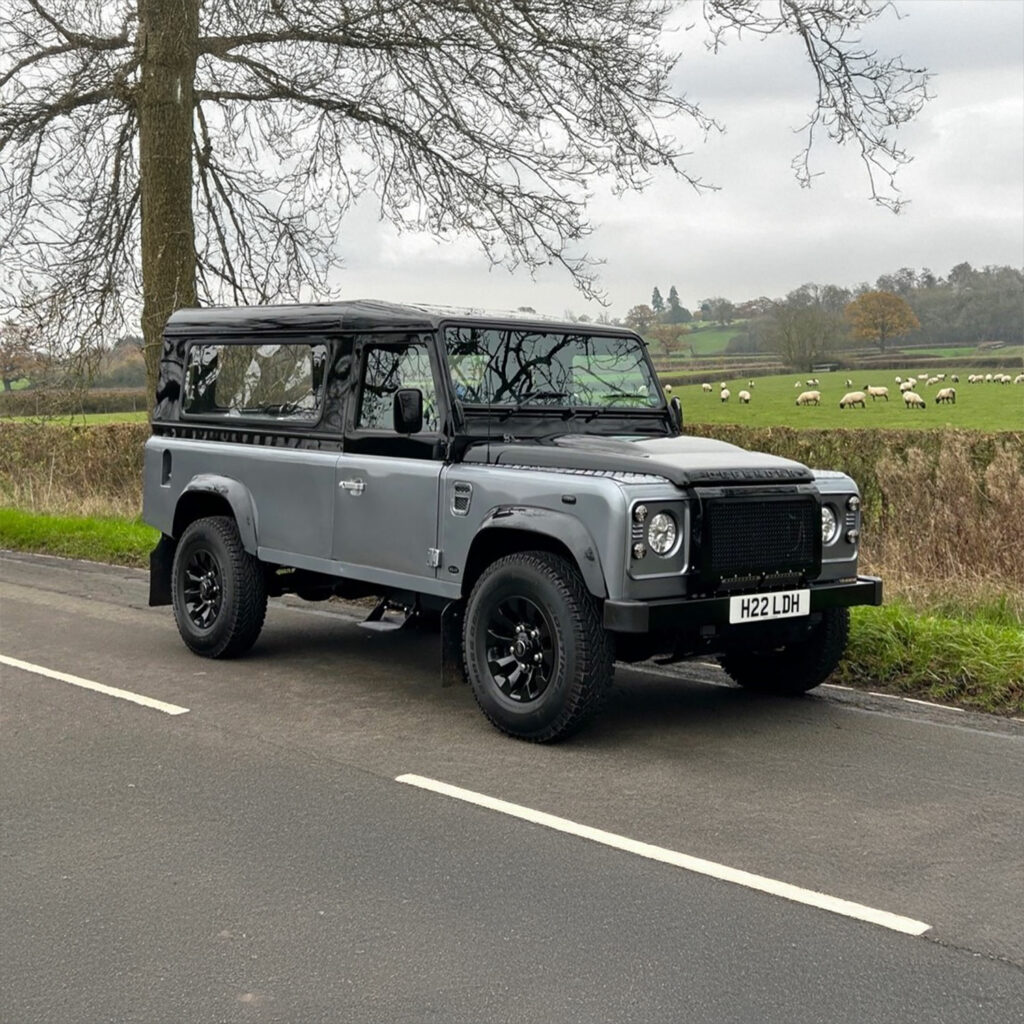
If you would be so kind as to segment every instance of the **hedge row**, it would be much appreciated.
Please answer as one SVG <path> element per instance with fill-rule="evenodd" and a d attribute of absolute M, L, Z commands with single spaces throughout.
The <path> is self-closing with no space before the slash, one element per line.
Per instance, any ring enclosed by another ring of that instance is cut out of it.
<path fill-rule="evenodd" d="M 0 416 L 25 417 L 54 417 L 93 413 L 110 413 L 148 411 L 152 408 L 153 400 L 145 388 L 100 388 L 73 390 L 40 387 L 0 393 Z"/>
<path fill-rule="evenodd" d="M 1007 583 L 1024 593 L 1024 559 L 1020 559 L 1019 521 L 1024 502 L 1024 434 L 944 430 L 809 430 L 781 427 L 693 424 L 686 429 L 694 435 L 718 438 L 745 448 L 791 458 L 813 467 L 845 471 L 859 483 L 864 501 L 865 562 L 869 567 L 886 569 L 909 579 L 990 579 Z M 106 499 L 114 509 L 140 506 L 143 446 L 149 434 L 149 424 L 135 423 L 76 427 L 0 422 L 0 503 L 38 511 L 64 514 L 85 502 L 94 509 Z"/>

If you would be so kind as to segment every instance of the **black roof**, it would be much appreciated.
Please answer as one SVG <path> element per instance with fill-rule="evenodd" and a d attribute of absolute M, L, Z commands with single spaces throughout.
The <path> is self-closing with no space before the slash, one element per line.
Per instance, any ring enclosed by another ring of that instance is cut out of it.
<path fill-rule="evenodd" d="M 173 312 L 164 330 L 167 335 L 288 330 L 336 331 L 341 330 L 368 332 L 383 330 L 423 331 L 435 329 L 443 322 L 473 323 L 549 329 L 555 328 L 606 334 L 633 334 L 627 329 L 586 323 L 582 324 L 514 313 L 488 313 L 478 310 L 462 310 L 437 307 L 395 304 L 376 300 L 351 300 L 310 304 L 188 308 Z"/>

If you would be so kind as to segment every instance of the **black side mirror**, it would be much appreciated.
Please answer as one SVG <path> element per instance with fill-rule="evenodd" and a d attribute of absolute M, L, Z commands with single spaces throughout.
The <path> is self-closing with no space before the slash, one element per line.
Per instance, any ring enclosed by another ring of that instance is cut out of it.
<path fill-rule="evenodd" d="M 683 427 L 683 414 L 680 400 L 677 396 L 673 396 L 670 400 L 670 407 L 673 420 L 677 429 L 681 432 Z"/>
<path fill-rule="evenodd" d="M 413 388 L 402 388 L 395 393 L 393 404 L 393 424 L 395 432 L 401 434 L 412 434 L 420 432 L 423 426 L 423 396 L 421 390 Z"/>

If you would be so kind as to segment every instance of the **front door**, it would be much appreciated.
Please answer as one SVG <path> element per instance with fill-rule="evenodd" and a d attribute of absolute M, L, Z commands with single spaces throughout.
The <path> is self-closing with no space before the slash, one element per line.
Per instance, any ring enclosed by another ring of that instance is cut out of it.
<path fill-rule="evenodd" d="M 438 402 L 437 369 L 426 341 L 415 334 L 394 338 L 368 338 L 357 345 L 358 392 L 349 409 L 344 452 L 338 460 L 336 474 L 333 560 L 340 563 L 344 574 L 398 588 L 434 590 L 427 582 L 437 578 L 437 535 L 439 480 L 443 465 L 442 413 Z M 418 388 L 423 392 L 424 428 L 414 436 L 395 433 L 393 422 L 393 397 L 399 388 Z"/>

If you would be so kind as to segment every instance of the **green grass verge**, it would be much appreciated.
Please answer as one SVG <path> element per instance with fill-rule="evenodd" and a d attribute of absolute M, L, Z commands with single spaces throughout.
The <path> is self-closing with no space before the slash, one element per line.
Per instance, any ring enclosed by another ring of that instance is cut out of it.
<path fill-rule="evenodd" d="M 880 607 L 859 607 L 852 610 L 851 636 L 845 659 L 832 680 L 837 683 L 885 691 L 950 705 L 1009 715 L 1024 715 L 1024 628 L 998 608 L 981 609 L 976 617 L 917 614 L 905 604 L 895 603 Z"/>
<path fill-rule="evenodd" d="M 101 519 L 93 518 L 77 518 L 34 514 L 11 508 L 0 508 L 0 548 L 51 554 L 66 557 L 139 567 L 148 567 L 150 553 L 160 539 L 159 531 L 139 521 L 120 518 Z"/>
<path fill-rule="evenodd" d="M 861 606 L 852 610 L 851 637 L 847 654 L 832 680 L 841 684 L 889 692 L 1004 715 L 1024 715 L 1024 627 L 1006 601 L 994 600 L 980 608 L 943 607 L 938 614 L 921 614 L 900 601 L 878 608 Z M 158 531 L 136 520 L 79 518 L 38 515 L 10 508 L 0 508 L 0 547 L 146 568 L 149 554 L 159 539 Z"/>

